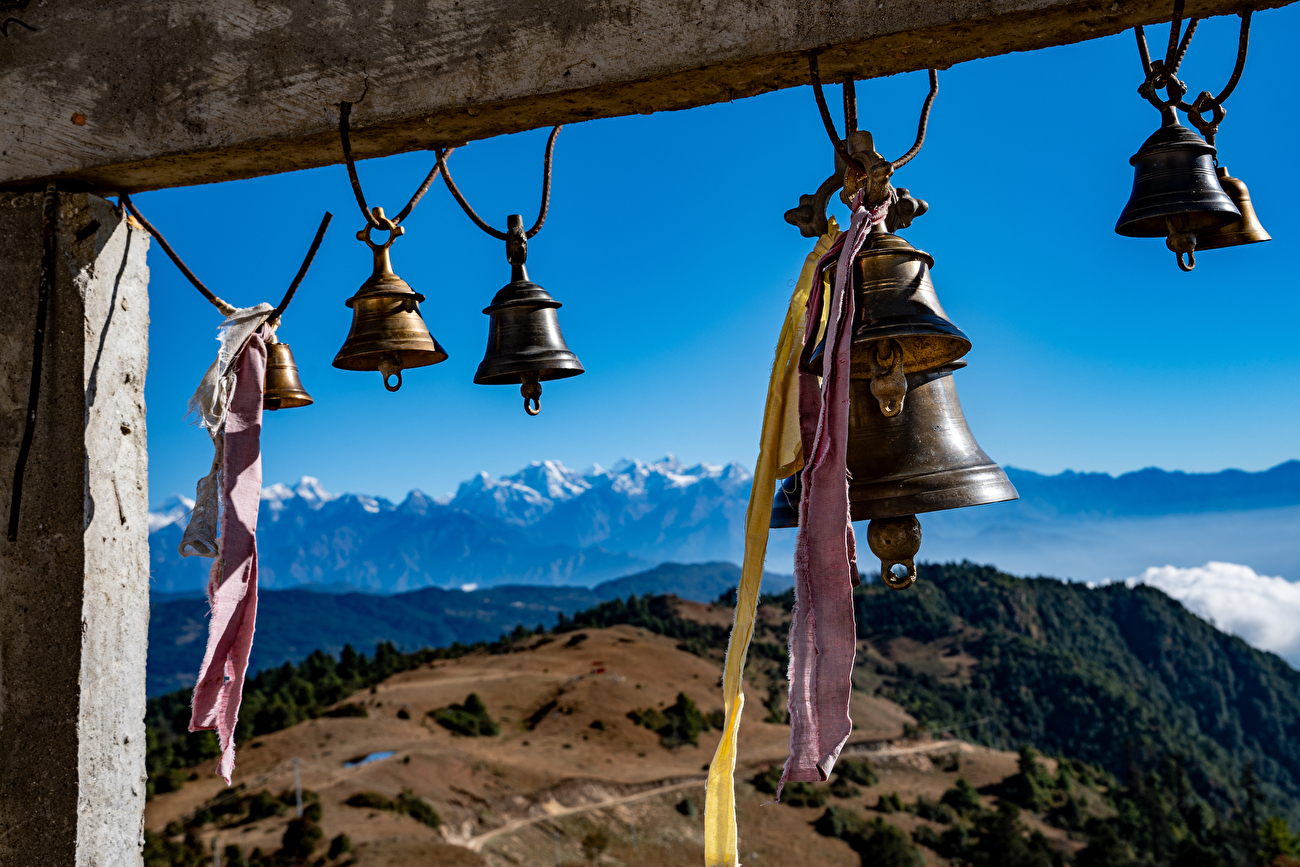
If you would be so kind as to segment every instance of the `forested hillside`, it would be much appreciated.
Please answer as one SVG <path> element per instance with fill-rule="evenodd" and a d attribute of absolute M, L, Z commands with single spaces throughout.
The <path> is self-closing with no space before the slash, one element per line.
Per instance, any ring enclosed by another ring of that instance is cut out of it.
<path fill-rule="evenodd" d="M 1253 767 L 1264 792 L 1300 819 L 1300 673 L 1276 656 L 1219 631 L 1153 587 L 1114 585 L 1093 588 L 1044 578 L 1022 579 L 971 564 L 925 565 L 916 586 L 900 594 L 866 581 L 855 596 L 859 635 L 887 648 L 892 638 L 944 645 L 949 653 L 964 653 L 977 662 L 956 672 L 920 670 L 901 661 L 876 665 L 861 678 L 901 703 L 925 725 L 959 729 L 966 739 L 1005 747 L 1028 743 L 1044 751 L 1097 763 L 1124 779 L 1131 768 L 1154 768 L 1163 757 L 1178 755 L 1195 789 L 1222 806 L 1240 801 L 1242 772 Z"/>
<path fill-rule="evenodd" d="M 898 594 L 867 578 L 855 594 L 860 647 L 854 685 L 897 702 L 917 720 L 916 728 L 1002 749 L 1030 748 L 1060 759 L 1053 777 L 1024 753 L 1021 774 L 981 793 L 1032 811 L 1045 824 L 1064 830 L 1083 847 L 1072 854 L 1036 841 L 1012 814 L 956 811 L 943 835 L 916 832 L 912 839 L 955 864 L 1042 867 L 1073 862 L 1081 867 L 1244 867 L 1300 864 L 1279 858 L 1300 848 L 1281 819 L 1300 820 L 1300 674 L 1279 659 L 1220 632 L 1153 588 L 1116 585 L 1094 588 L 1047 579 L 1019 579 L 985 566 L 923 565 L 917 585 Z M 248 684 L 239 732 L 241 742 L 320 716 L 364 715 L 364 709 L 338 701 L 391 675 L 442 658 L 524 652 L 552 640 L 522 627 L 497 642 L 404 654 L 384 645 L 369 659 L 347 648 L 339 659 L 319 652 L 302 664 L 264 672 Z M 726 612 L 656 596 L 614 600 L 560 619 L 548 632 L 554 635 L 628 624 L 670 637 L 691 654 L 720 662 L 727 637 Z M 150 793 L 184 786 L 186 768 L 215 753 L 210 733 L 185 734 L 189 692 L 180 691 L 149 701 Z M 750 658 L 750 680 L 759 686 L 747 719 L 780 722 L 784 706 L 785 631 L 793 595 L 766 595 Z M 865 865 L 880 830 L 837 813 L 824 816 L 817 829 L 861 848 Z M 920 803 L 897 806 L 932 819 L 945 811 Z M 565 647 L 586 638 L 576 633 Z M 1005 859 L 987 859 L 996 849 Z"/>

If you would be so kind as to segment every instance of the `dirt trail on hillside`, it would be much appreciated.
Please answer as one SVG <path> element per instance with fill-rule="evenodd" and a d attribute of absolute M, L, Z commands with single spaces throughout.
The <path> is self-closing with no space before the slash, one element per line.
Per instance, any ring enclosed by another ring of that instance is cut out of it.
<path fill-rule="evenodd" d="M 704 785 L 707 780 L 706 775 L 685 780 L 677 780 L 637 792 L 570 807 L 565 806 L 552 799 L 541 804 L 544 814 L 514 819 L 499 827 L 478 835 L 469 835 L 443 830 L 444 839 L 449 843 L 480 852 L 489 841 L 531 825 L 555 819 L 613 807 L 664 794 Z M 969 745 L 957 740 L 944 740 L 900 746 L 889 744 L 867 743 L 846 746 L 843 754 L 864 755 L 880 758 L 915 755 L 969 749 Z M 762 761 L 748 763 L 756 766 L 783 761 L 785 757 L 779 756 Z"/>

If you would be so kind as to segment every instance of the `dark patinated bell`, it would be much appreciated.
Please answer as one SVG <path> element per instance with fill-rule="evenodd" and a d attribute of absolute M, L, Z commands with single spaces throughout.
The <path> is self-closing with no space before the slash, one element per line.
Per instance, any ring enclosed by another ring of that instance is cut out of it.
<path fill-rule="evenodd" d="M 802 491 L 802 469 L 790 477 L 777 480 L 776 491 L 772 506 L 769 527 L 774 528 L 789 528 L 798 526 Z"/>
<path fill-rule="evenodd" d="M 1114 228 L 1118 234 L 1130 237 L 1164 237 L 1168 246 L 1179 258 L 1179 264 L 1185 271 L 1194 267 L 1194 251 L 1202 246 L 1196 240 L 1201 234 L 1237 221 L 1242 214 L 1221 186 L 1213 163 L 1217 151 L 1198 134 L 1177 122 L 1171 113 L 1159 130 L 1150 137 L 1130 160 L 1136 171 L 1131 195 Z M 1189 255 L 1189 263 L 1184 266 L 1182 257 Z"/>
<path fill-rule="evenodd" d="M 267 345 L 267 356 L 265 373 L 263 406 L 265 410 L 274 410 L 306 406 L 315 402 L 302 386 L 296 364 L 289 345 L 285 343 L 273 343 Z"/>
<path fill-rule="evenodd" d="M 435 364 L 446 360 L 448 355 L 432 336 L 420 313 L 419 303 L 426 297 L 416 292 L 392 270 L 388 248 L 404 230 L 395 226 L 384 246 L 376 245 L 369 240 L 370 226 L 356 236 L 371 247 L 374 257 L 374 272 L 346 304 L 353 309 L 352 325 L 344 344 L 333 361 L 333 366 L 339 369 L 382 372 L 385 389 L 396 392 L 402 385 L 402 370 Z M 378 218 L 383 219 L 382 209 L 375 208 Z M 394 376 L 397 384 L 389 384 Z"/>
<path fill-rule="evenodd" d="M 1261 224 L 1253 207 L 1250 195 L 1245 183 L 1239 179 L 1230 176 L 1227 169 L 1222 166 L 1217 166 L 1217 175 L 1221 186 L 1242 214 L 1240 219 L 1216 229 L 1211 229 L 1197 235 L 1196 250 L 1208 250 L 1243 245 L 1271 240 L 1271 237 Z"/>
<path fill-rule="evenodd" d="M 521 243 L 512 248 L 508 240 L 509 255 L 512 265 L 512 280 L 496 294 L 491 305 L 482 311 L 490 317 L 488 341 L 485 356 L 474 376 L 474 383 L 489 385 L 520 385 L 526 411 L 530 416 L 540 413 L 541 382 L 577 376 L 584 372 L 584 367 L 567 345 L 560 329 L 556 311 L 561 305 L 541 286 L 529 280 L 524 261 L 526 246 Z M 512 214 L 509 219 L 510 230 L 522 240 L 521 217 Z"/>

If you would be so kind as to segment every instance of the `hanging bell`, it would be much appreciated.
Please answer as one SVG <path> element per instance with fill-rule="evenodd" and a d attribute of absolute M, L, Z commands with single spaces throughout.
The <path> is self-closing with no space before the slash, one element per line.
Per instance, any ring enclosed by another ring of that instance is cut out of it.
<path fill-rule="evenodd" d="M 379 223 L 391 233 L 385 245 L 376 245 L 370 239 L 370 224 L 356 236 L 371 248 L 374 258 L 373 274 L 346 303 L 354 311 L 352 325 L 344 344 L 332 362 L 338 369 L 381 372 L 385 388 L 391 392 L 399 390 L 402 384 L 402 370 L 436 364 L 447 359 L 448 355 L 432 336 L 420 313 L 419 304 L 426 298 L 393 273 L 388 249 L 404 229 L 385 219 L 382 208 L 375 207 L 373 211 Z M 389 384 L 394 376 L 397 383 Z"/>
<path fill-rule="evenodd" d="M 1261 224 L 1254 210 L 1250 195 L 1245 183 L 1239 179 L 1230 176 L 1227 169 L 1220 165 L 1217 169 L 1217 176 L 1221 186 L 1231 199 L 1241 214 L 1240 219 L 1216 229 L 1205 231 L 1197 236 L 1196 250 L 1208 250 L 1243 245 L 1271 240 L 1270 236 Z"/>
<path fill-rule="evenodd" d="M 1162 110 L 1165 119 L 1161 128 L 1148 138 L 1129 163 L 1136 168 L 1131 195 L 1116 224 L 1115 232 L 1126 237 L 1164 237 L 1170 250 L 1176 254 L 1180 268 L 1189 272 L 1195 265 L 1194 250 L 1204 248 L 1198 241 L 1199 236 L 1239 220 L 1242 214 L 1220 184 L 1214 165 L 1216 149 L 1195 132 L 1179 123 L 1171 107 Z"/>
<path fill-rule="evenodd" d="M 880 223 L 874 226 L 853 262 L 853 285 L 855 310 L 852 360 L 855 377 L 867 377 L 877 359 L 878 341 L 896 341 L 902 350 L 901 363 L 904 372 L 910 373 L 934 369 L 955 361 L 970 351 L 971 343 L 965 334 L 950 321 L 939 302 L 930 274 L 935 262 L 930 255 L 916 248 Z M 838 263 L 832 263 L 824 274 L 833 286 Z"/>
<path fill-rule="evenodd" d="M 777 480 L 776 491 L 771 511 L 769 528 L 785 528 L 798 527 L 799 523 L 800 505 L 802 494 L 802 469 L 790 477 Z"/>
<path fill-rule="evenodd" d="M 921 531 L 915 514 L 1014 500 L 1019 496 L 1003 470 L 986 455 L 976 442 L 965 419 L 951 373 L 967 364 L 958 360 L 941 368 L 906 375 L 908 396 L 905 408 L 895 415 L 885 415 L 868 379 L 856 378 L 850 380 L 850 408 L 846 463 L 849 482 L 850 518 L 854 521 L 870 520 L 867 539 L 874 554 L 881 558 L 881 579 L 893 589 L 905 589 L 915 581 L 914 555 L 919 550 Z M 771 527 L 798 526 L 801 491 L 800 473 L 779 482 L 770 520 Z M 891 571 L 895 565 L 907 570 L 900 576 Z"/>
<path fill-rule="evenodd" d="M 866 380 L 855 379 L 850 382 L 850 412 L 846 466 L 850 476 L 849 495 L 851 516 L 854 521 L 910 515 L 1016 499 L 1018 495 L 1003 470 L 982 451 L 970 431 L 953 382 L 952 372 L 966 365 L 962 361 L 933 370 L 908 374 L 908 398 L 905 410 L 894 416 L 884 415 Z"/>
<path fill-rule="evenodd" d="M 267 345 L 267 356 L 264 383 L 263 409 L 270 410 L 307 406 L 315 402 L 301 384 L 297 367 L 289 344 L 276 342 Z"/>
<path fill-rule="evenodd" d="M 584 373 L 584 367 L 567 345 L 560 329 L 556 311 L 561 305 L 541 286 L 530 281 L 525 266 L 527 243 L 520 215 L 510 215 L 508 219 L 507 242 L 507 257 L 512 266 L 512 281 L 501 289 L 483 312 L 491 317 L 486 353 L 474 376 L 474 383 L 489 385 L 520 385 L 526 413 L 536 416 L 540 411 L 541 382 L 575 376 Z"/>
<path fill-rule="evenodd" d="M 885 413 L 892 416 L 902 411 L 908 389 L 906 375 L 935 369 L 955 362 L 969 351 L 972 343 L 962 331 L 949 320 L 938 299 L 930 275 L 934 258 L 888 230 L 883 222 L 874 226 L 853 262 L 854 324 L 851 377 L 871 381 L 870 389 Z M 821 376 L 825 338 L 810 353 L 805 369 Z M 925 202 L 911 198 L 905 189 L 900 191 L 902 201 L 911 202 L 913 212 L 899 227 L 926 210 Z M 833 262 L 824 272 L 824 279 L 833 286 L 838 263 Z"/>
<path fill-rule="evenodd" d="M 849 476 L 850 515 L 854 521 L 870 519 L 867 542 L 881 561 L 881 579 L 893 589 L 904 589 L 916 581 L 914 558 L 922 537 L 916 514 L 1018 499 L 1018 494 L 1003 470 L 986 455 L 975 440 L 966 422 L 952 378 L 953 371 L 966 365 L 961 361 L 940 368 L 907 375 L 908 398 L 905 410 L 894 416 L 885 415 L 865 380 L 850 381 L 851 401 L 846 463 Z M 896 575 L 894 566 L 901 566 L 905 572 Z"/>

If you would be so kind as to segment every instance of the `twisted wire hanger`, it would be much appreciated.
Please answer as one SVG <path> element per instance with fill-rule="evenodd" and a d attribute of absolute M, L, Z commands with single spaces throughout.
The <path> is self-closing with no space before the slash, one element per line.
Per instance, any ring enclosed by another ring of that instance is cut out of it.
<path fill-rule="evenodd" d="M 203 296 L 225 316 L 231 315 L 238 309 L 213 293 L 184 262 L 159 231 L 143 216 L 127 193 L 119 193 L 119 201 L 155 240 L 182 273 Z M 305 257 L 297 273 L 280 302 L 266 321 L 267 325 L 274 328 L 287 308 L 314 260 L 333 215 L 326 211 Z"/>
<path fill-rule="evenodd" d="M 537 219 L 530 229 L 522 233 L 525 240 L 534 237 L 544 225 L 548 213 L 551 186 L 553 153 L 556 139 L 564 125 L 559 125 L 553 128 L 548 138 L 544 153 L 541 203 Z M 451 151 L 440 149 L 436 151 L 438 164 L 442 171 L 443 178 L 450 192 L 469 218 L 484 232 L 499 240 L 509 240 L 513 227 L 509 227 L 505 232 L 495 229 L 480 217 L 470 205 L 453 180 L 446 165 L 445 158 Z"/>
<path fill-rule="evenodd" d="M 441 156 L 403 209 L 393 219 L 377 217 L 368 206 L 364 195 L 351 151 L 349 128 L 350 115 L 354 102 L 343 101 L 339 103 L 340 110 L 339 133 L 347 170 L 356 201 L 368 225 L 379 230 L 390 231 L 407 218 L 426 193 L 441 170 L 445 173 L 445 162 Z M 447 156 L 454 152 L 455 147 L 446 149 Z"/>
<path fill-rule="evenodd" d="M 817 54 L 809 54 L 809 70 L 815 98 L 825 128 L 837 155 L 849 166 L 865 174 L 869 169 L 847 151 L 847 137 L 858 130 L 856 96 L 852 73 L 846 74 L 844 80 L 844 99 L 846 136 L 842 140 L 838 135 L 824 95 Z M 891 173 L 909 163 L 921 150 L 927 133 L 929 116 L 938 90 L 937 70 L 932 68 L 928 70 L 930 88 L 921 111 L 916 139 L 912 147 L 901 157 L 889 163 Z"/>
<path fill-rule="evenodd" d="M 1137 25 L 1134 30 L 1141 63 L 1146 79 L 1139 91 L 1158 107 L 1176 107 L 1184 111 L 1212 145 L 1219 124 L 1227 114 L 1222 105 L 1233 92 L 1240 80 L 1248 52 L 1250 27 L 1254 7 L 1246 6 L 1239 14 L 1241 20 L 1236 61 L 1230 79 L 1217 96 L 1203 90 L 1192 104 L 1183 100 L 1188 88 L 1176 77 L 1201 19 L 1192 18 L 1181 35 L 1184 0 L 1175 0 L 1166 55 L 1163 61 L 1152 61 L 1143 26 Z M 1167 89 L 1168 99 L 1161 102 L 1153 93 L 1159 89 Z M 1203 117 L 1207 112 L 1212 117 L 1208 120 Z"/>

